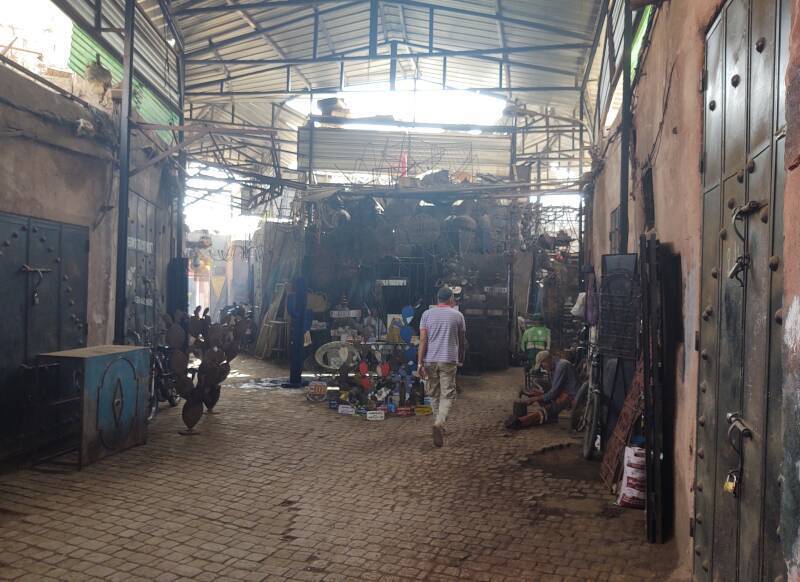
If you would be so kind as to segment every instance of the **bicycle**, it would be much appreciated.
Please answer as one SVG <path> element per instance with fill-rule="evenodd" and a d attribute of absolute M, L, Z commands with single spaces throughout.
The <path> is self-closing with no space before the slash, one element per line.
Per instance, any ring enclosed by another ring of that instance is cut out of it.
<path fill-rule="evenodd" d="M 180 396 L 177 389 L 175 374 L 170 370 L 169 365 L 170 347 L 157 345 L 149 348 L 151 356 L 150 361 L 150 377 L 148 385 L 148 404 L 146 420 L 149 424 L 158 413 L 161 402 L 168 402 L 171 407 L 177 406 L 180 401 Z M 134 340 L 136 345 L 142 345 L 142 335 L 130 329 L 128 335 Z"/>
<path fill-rule="evenodd" d="M 591 370 L 589 379 L 583 383 L 576 396 L 576 402 L 571 415 L 571 427 L 577 432 L 583 432 L 582 455 L 586 460 L 590 460 L 599 452 L 603 450 L 601 414 L 603 397 L 600 379 L 601 363 L 599 354 L 593 353 L 591 360 Z"/>

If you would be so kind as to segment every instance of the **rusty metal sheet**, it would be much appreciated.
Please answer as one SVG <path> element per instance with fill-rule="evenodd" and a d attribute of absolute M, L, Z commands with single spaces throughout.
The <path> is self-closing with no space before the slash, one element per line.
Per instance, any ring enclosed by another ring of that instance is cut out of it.
<path fill-rule="evenodd" d="M 137 194 L 130 193 L 130 217 L 128 239 L 127 319 L 128 329 L 139 334 L 143 343 L 150 344 L 157 340 L 156 302 L 155 237 L 157 212 L 153 204 Z"/>
<path fill-rule="evenodd" d="M 764 207 L 740 221 L 740 228 L 747 233 L 747 253 L 749 257 L 749 266 L 746 271 L 746 289 L 744 309 L 744 341 L 742 400 L 741 411 L 743 422 L 752 430 L 752 438 L 742 440 L 744 461 L 741 479 L 742 484 L 738 499 L 742 515 L 739 525 L 739 574 L 741 580 L 758 580 L 761 548 L 762 501 L 764 493 L 764 455 L 767 426 L 766 421 L 766 376 L 768 353 L 763 347 L 769 345 L 769 319 L 771 272 L 769 264 L 772 253 L 770 216 L 772 165 L 772 150 L 769 146 L 753 160 L 748 178 L 748 201 L 763 203 Z"/>
<path fill-rule="evenodd" d="M 707 38 L 706 61 L 706 89 L 704 101 L 704 133 L 705 137 L 704 146 L 704 186 L 708 188 L 718 183 L 720 179 L 721 170 L 723 102 L 722 97 L 723 50 L 724 30 L 724 23 L 718 22 L 712 29 Z"/>
<path fill-rule="evenodd" d="M 764 505 L 763 543 L 764 551 L 762 580 L 784 580 L 787 575 L 780 537 L 777 526 L 781 508 L 781 468 L 784 455 L 782 437 L 782 378 L 781 349 L 783 337 L 783 331 L 780 318 L 783 305 L 783 279 L 784 257 L 783 241 L 784 229 L 783 216 L 785 177 L 784 163 L 785 139 L 778 139 L 775 144 L 774 183 L 773 201 L 770 208 L 772 227 L 772 256 L 780 258 L 777 266 L 773 265 L 768 315 L 770 349 L 769 353 L 766 397 L 767 401 L 765 426 L 766 454 Z"/>
<path fill-rule="evenodd" d="M 750 55 L 751 67 L 750 73 L 749 140 L 751 152 L 759 152 L 772 143 L 773 114 L 775 77 L 774 69 L 776 4 L 774 0 L 752 0 L 751 13 Z"/>
<path fill-rule="evenodd" d="M 778 58 L 777 85 L 777 111 L 775 133 L 779 133 L 787 125 L 786 80 L 786 74 L 789 58 L 789 46 L 792 9 L 793 2 L 789 0 L 780 0 L 780 9 L 778 28 L 780 38 L 778 44 L 779 49 Z M 789 100 L 794 106 L 791 112 L 791 123 L 798 123 L 797 107 L 800 102 L 800 87 L 795 82 L 792 92 L 794 98 Z M 794 145 L 787 140 L 786 149 L 789 161 L 793 160 L 795 155 L 800 155 L 800 144 Z M 792 138 L 797 132 L 787 132 L 788 140 L 799 141 Z"/>
<path fill-rule="evenodd" d="M 703 230 L 701 292 L 701 308 L 703 315 L 700 325 L 700 357 L 697 418 L 695 496 L 695 532 L 694 536 L 695 562 L 695 579 L 706 580 L 710 573 L 714 515 L 716 430 L 716 402 L 719 295 L 719 239 L 721 208 L 719 187 L 714 187 L 704 195 L 703 208 Z"/>
<path fill-rule="evenodd" d="M 0 296 L 3 302 L 4 312 L 4 333 L 0 334 L 0 458 L 4 457 L 16 447 L 17 438 L 21 431 L 21 419 L 18 408 L 21 395 L 18 385 L 14 381 L 19 366 L 25 361 L 26 331 L 26 312 L 28 304 L 27 285 L 27 275 L 20 269 L 27 260 L 27 240 L 28 220 L 14 215 L 0 214 Z"/>
<path fill-rule="evenodd" d="M 780 468 L 782 459 L 780 357 L 781 340 L 783 203 L 784 155 L 780 99 L 776 99 L 775 88 L 781 86 L 788 46 L 783 36 L 776 43 L 775 30 L 784 33 L 789 16 L 785 0 L 729 0 L 707 39 L 707 60 L 715 60 L 720 50 L 725 56 L 721 110 L 724 126 L 722 196 L 716 198 L 717 189 L 706 187 L 703 220 L 703 257 L 699 386 L 695 502 L 695 579 L 702 580 L 739 581 L 784 579 L 785 573 L 778 531 L 780 508 Z M 728 413 L 737 413 L 753 436 L 741 439 L 741 457 L 728 441 Z M 721 137 L 714 132 L 708 105 L 715 82 L 711 75 L 706 86 L 706 126 L 704 152 L 712 152 Z M 725 491 L 723 485 L 732 470 L 738 477 L 737 486 Z M 712 161 L 705 166 L 707 185 L 715 169 Z M 724 26 L 724 42 L 720 48 L 715 35 Z"/>
<path fill-rule="evenodd" d="M 56 441 L 70 425 L 72 411 L 66 408 L 44 410 L 39 404 L 43 397 L 30 398 L 18 376 L 21 364 L 32 363 L 39 353 L 80 346 L 85 337 L 88 278 L 88 228 L 0 213 L 0 292 L 6 312 L 6 327 L 0 341 L 0 460 L 12 454 L 23 454 L 40 445 L 44 446 Z M 58 392 L 47 397 L 59 398 Z"/>
<path fill-rule="evenodd" d="M 28 272 L 27 277 L 28 290 L 26 294 L 28 299 L 27 320 L 27 334 L 26 359 L 29 360 L 38 354 L 59 350 L 59 309 L 62 278 L 59 267 L 54 261 L 59 255 L 60 239 L 60 228 L 58 224 L 46 221 L 31 220 L 28 242 L 28 264 L 31 268 L 43 270 L 41 277 L 35 272 Z M 63 290 L 68 296 L 76 293 L 68 281 L 63 281 Z"/>
<path fill-rule="evenodd" d="M 738 457 L 727 441 L 727 413 L 740 412 L 741 404 L 744 288 L 738 280 L 729 276 L 737 261 L 744 253 L 744 245 L 734 231 L 730 218 L 732 208 L 745 204 L 745 185 L 735 176 L 727 179 L 723 186 L 723 220 L 720 232 L 721 246 L 719 329 L 719 365 L 716 412 L 717 431 L 716 476 L 712 486 L 716 488 L 714 519 L 713 580 L 736 580 L 737 530 L 737 520 L 738 504 L 735 496 L 722 493 L 722 487 L 729 471 L 738 467 Z"/>
<path fill-rule="evenodd" d="M 723 179 L 740 170 L 745 162 L 747 143 L 747 123 L 748 53 L 748 2 L 744 0 L 732 0 L 725 11 L 725 45 L 724 50 L 725 60 L 723 84 L 724 96 L 724 140 Z"/>
<path fill-rule="evenodd" d="M 60 349 L 78 348 L 85 345 L 87 330 L 88 267 L 89 251 L 89 235 L 86 227 L 64 226 L 61 232 L 60 254 L 57 258 L 60 262 L 62 282 L 60 296 L 61 300 L 60 313 L 61 320 L 60 329 Z"/>

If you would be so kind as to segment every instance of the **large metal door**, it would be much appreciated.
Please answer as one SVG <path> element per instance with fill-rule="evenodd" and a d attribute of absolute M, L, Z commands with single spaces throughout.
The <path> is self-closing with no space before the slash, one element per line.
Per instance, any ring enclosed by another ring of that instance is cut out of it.
<path fill-rule="evenodd" d="M 41 426 L 41 418 L 32 411 L 32 398 L 20 380 L 20 365 L 33 363 L 39 353 L 85 346 L 87 305 L 89 236 L 87 228 L 10 214 L 0 213 L 0 295 L 3 303 L 5 324 L 0 339 L 0 459 L 26 452 L 29 448 L 54 438 L 59 429 L 55 426 Z"/>
<path fill-rule="evenodd" d="M 157 299 L 156 282 L 156 209 L 154 205 L 139 195 L 131 193 L 129 199 L 129 213 L 127 293 L 126 329 L 129 333 L 128 343 L 148 344 L 152 341 L 155 331 L 156 305 Z"/>
<path fill-rule="evenodd" d="M 778 536 L 781 414 L 780 407 L 780 309 L 782 302 L 782 270 L 783 128 L 780 83 L 785 49 L 780 24 L 790 17 L 783 0 L 728 0 L 707 34 L 704 107 L 704 183 L 700 342 L 696 453 L 694 544 L 694 577 L 698 580 L 735 581 L 784 580 Z"/>

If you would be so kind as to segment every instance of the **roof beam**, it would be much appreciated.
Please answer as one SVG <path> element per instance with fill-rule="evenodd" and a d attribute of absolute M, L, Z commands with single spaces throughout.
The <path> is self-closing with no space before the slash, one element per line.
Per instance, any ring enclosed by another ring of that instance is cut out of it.
<path fill-rule="evenodd" d="M 316 59 L 310 58 L 251 59 L 198 59 L 186 58 L 186 65 L 204 65 L 225 63 L 235 65 L 293 65 L 312 64 L 323 62 L 391 60 L 391 55 L 379 54 L 373 57 L 369 55 L 334 55 L 320 56 Z M 563 44 L 539 45 L 533 46 L 462 50 L 440 50 L 432 53 L 398 54 L 396 59 L 438 58 L 445 57 L 465 57 L 507 53 L 508 54 L 551 51 L 556 50 L 584 50 L 592 47 L 588 44 L 582 43 L 568 43 Z"/>
<path fill-rule="evenodd" d="M 474 55 L 469 58 L 475 58 L 489 62 L 498 63 L 505 63 L 516 68 L 522 68 L 566 76 L 571 78 L 575 78 L 575 72 L 567 69 L 516 61 L 510 59 L 505 57 L 493 57 L 486 55 Z M 427 50 L 427 45 L 421 45 L 418 43 L 406 42 L 406 46 Z M 424 54 L 415 54 L 415 56 L 427 56 Z"/>
<path fill-rule="evenodd" d="M 263 10 L 271 8 L 307 6 L 314 6 L 326 0 L 259 0 L 241 3 L 241 9 L 254 9 Z M 175 9 L 173 12 L 176 15 L 186 15 L 225 12 L 233 11 L 229 5 L 220 5 L 216 4 L 207 6 L 191 6 L 185 5 Z"/>
<path fill-rule="evenodd" d="M 165 0 L 158 0 L 158 3 L 165 21 L 175 41 L 179 52 L 184 53 L 184 43 L 183 38 L 172 16 L 169 6 Z"/>
<path fill-rule="evenodd" d="M 198 82 L 186 86 L 186 90 L 191 90 L 210 87 L 217 87 L 222 82 L 231 81 L 259 75 L 265 73 L 280 71 L 282 76 L 285 76 L 286 65 L 280 65 L 278 66 L 263 68 L 241 72 L 243 69 L 237 69 L 238 72 L 233 72 L 228 77 Z M 369 47 L 361 46 L 346 50 L 338 55 L 348 54 L 361 51 L 366 51 Z M 328 40 L 329 47 L 333 47 L 332 41 Z M 335 62 L 339 62 L 338 57 Z"/>
<path fill-rule="evenodd" d="M 429 3 L 418 0 L 392 0 L 392 3 L 426 9 L 434 9 L 438 12 L 449 12 L 455 14 L 500 21 L 517 26 L 547 32 L 564 37 L 587 41 L 592 40 L 580 33 L 560 27 L 536 21 L 484 12 L 446 5 Z M 314 4 L 320 0 L 251 0 L 238 5 L 243 9 L 256 9 L 261 10 L 284 6 L 297 6 Z M 190 14 L 210 12 L 224 12 L 232 10 L 230 6 L 220 5 L 209 6 L 181 9 L 176 10 L 175 14 Z M 371 4 L 377 4 L 377 0 L 369 0 Z"/>
<path fill-rule="evenodd" d="M 223 98 L 236 97 L 241 99 L 248 98 L 263 98 L 288 95 L 308 95 L 312 93 L 316 95 L 331 94 L 338 94 L 341 90 L 337 87 L 316 88 L 296 90 L 243 91 L 236 92 L 232 91 L 214 92 L 187 92 L 186 97 Z M 579 92 L 581 88 L 574 86 L 520 86 L 518 87 L 484 87 L 447 89 L 461 91 L 485 93 L 499 92 L 504 93 L 508 91 L 526 93 L 569 92 Z M 417 89 L 418 92 L 442 90 L 438 87 L 430 89 Z M 366 92 L 381 92 L 384 90 L 374 89 Z"/>
<path fill-rule="evenodd" d="M 496 0 L 496 14 L 498 18 L 497 25 L 498 38 L 502 47 L 506 49 L 507 45 L 504 25 L 502 19 L 501 21 L 503 11 L 502 6 L 502 0 Z M 503 61 L 501 61 L 504 65 L 507 84 L 510 86 L 512 82 L 511 79 L 511 72 L 509 63 L 507 59 L 507 53 L 502 53 Z"/>
<path fill-rule="evenodd" d="M 260 26 L 250 15 L 245 9 L 239 8 L 239 4 L 234 0 L 225 0 L 228 6 L 237 7 L 236 11 L 242 18 L 265 42 L 271 49 L 283 59 L 287 56 L 268 33 L 263 30 Z M 297 75 L 309 89 L 311 87 L 311 83 L 298 67 L 294 66 Z"/>
<path fill-rule="evenodd" d="M 271 26 L 261 26 L 259 31 L 253 31 L 225 39 L 215 43 L 215 46 L 219 49 L 225 48 L 247 40 L 258 38 L 265 33 L 269 34 L 283 29 L 294 24 L 300 23 L 313 17 L 313 11 Z M 362 4 L 368 0 L 352 0 L 352 1 L 336 5 L 332 7 L 320 10 L 318 15 L 322 16 L 355 6 Z M 208 47 L 205 46 L 186 53 L 187 58 L 208 52 Z M 226 5 L 222 8 L 232 9 L 232 7 Z M 319 0 L 315 1 L 319 4 Z M 238 6 L 245 6 L 241 4 Z"/>

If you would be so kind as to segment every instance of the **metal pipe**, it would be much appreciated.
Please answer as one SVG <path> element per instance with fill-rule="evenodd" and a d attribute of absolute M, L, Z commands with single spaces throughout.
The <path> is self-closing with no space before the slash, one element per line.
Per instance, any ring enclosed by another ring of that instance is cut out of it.
<path fill-rule="evenodd" d="M 253 59 L 186 58 L 186 65 L 217 65 L 221 64 L 240 65 L 297 65 L 314 64 L 322 62 L 338 62 L 342 60 L 347 61 L 364 62 L 380 60 L 391 60 L 391 55 L 385 54 L 354 55 L 335 54 L 318 56 L 317 58 Z M 464 57 L 497 54 L 508 54 L 542 52 L 558 50 L 583 50 L 592 46 L 585 43 L 559 43 L 561 44 L 537 45 L 514 47 L 496 47 L 485 49 L 453 50 L 439 50 L 430 54 L 422 53 L 398 54 L 396 58 L 401 60 L 423 58 Z M 218 43 L 214 45 L 218 50 L 224 43 Z"/>
<path fill-rule="evenodd" d="M 121 345 L 125 343 L 126 337 L 127 277 L 127 250 L 128 244 L 130 157 L 130 125 L 132 102 L 134 67 L 133 61 L 136 0 L 125 0 L 125 11 L 123 49 L 122 99 L 120 110 L 120 144 L 119 157 L 120 163 L 119 172 L 117 242 L 116 281 L 114 332 L 114 342 Z"/>
<path fill-rule="evenodd" d="M 630 150 L 630 141 L 632 125 L 631 96 L 631 75 L 632 13 L 630 0 L 624 0 L 624 15 L 622 77 L 623 83 L 621 137 L 620 199 L 619 204 L 619 241 L 618 252 L 622 254 L 628 252 L 629 221 L 628 214 Z"/>
<path fill-rule="evenodd" d="M 324 88 L 317 88 L 290 90 L 244 91 L 200 92 L 187 92 L 185 96 L 209 98 L 218 97 L 224 98 L 233 97 L 245 98 L 250 97 L 266 97 L 288 95 L 308 95 L 312 93 L 317 95 L 330 94 L 338 94 L 340 91 L 339 87 L 328 87 Z M 443 88 L 452 91 L 481 92 L 501 92 L 506 91 L 532 93 L 565 92 L 578 92 L 580 88 L 569 86 L 523 86 L 521 87 L 487 87 L 465 88 Z M 423 92 L 440 91 L 440 88 L 421 89 L 417 88 L 416 92 Z M 361 91 L 367 93 L 383 93 L 380 88 Z"/>

